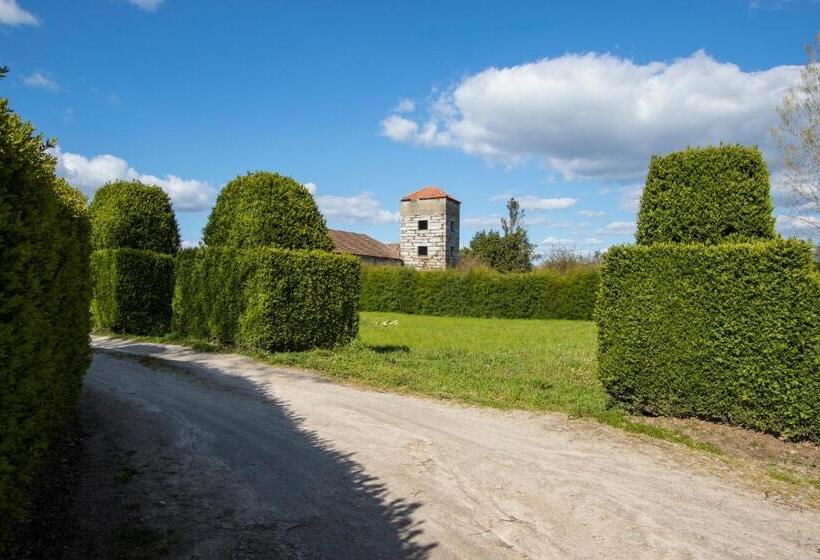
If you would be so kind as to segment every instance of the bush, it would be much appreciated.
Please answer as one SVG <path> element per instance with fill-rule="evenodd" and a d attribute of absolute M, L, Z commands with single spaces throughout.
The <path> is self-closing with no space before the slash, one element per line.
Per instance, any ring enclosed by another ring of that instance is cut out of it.
<path fill-rule="evenodd" d="M 203 240 L 206 246 L 224 246 L 238 248 L 266 246 L 288 249 L 315 249 L 332 251 L 333 245 L 323 219 L 312 196 L 305 187 L 292 179 L 275 173 L 257 172 L 237 177 L 226 185 L 220 193 L 203 232 Z"/>
<path fill-rule="evenodd" d="M 84 372 L 89 364 L 88 318 L 90 281 L 88 272 L 89 224 L 82 195 L 54 177 L 54 162 L 47 152 L 47 145 L 28 123 L 24 123 L 9 109 L 7 100 L 0 98 L 0 263 L 0 404 L 0 557 L 12 548 L 16 532 L 26 520 L 32 494 L 52 444 L 70 421 Z"/>
<path fill-rule="evenodd" d="M 612 248 L 605 256 L 600 304 L 596 313 L 599 324 L 599 365 L 602 382 L 612 395 L 649 414 L 698 417 L 727 422 L 793 438 L 809 438 L 820 442 L 820 278 L 811 272 L 811 250 L 809 245 L 791 239 L 744 244 L 623 246 Z"/>
<path fill-rule="evenodd" d="M 245 249 L 206 247 L 183 250 L 177 257 L 176 284 L 173 301 L 173 330 L 177 333 L 247 348 L 271 351 L 303 350 L 315 347 L 330 347 L 348 342 L 356 336 L 358 325 L 359 262 L 355 257 L 319 251 L 295 251 L 266 247 Z"/>
<path fill-rule="evenodd" d="M 126 248 L 147 250 L 171 254 L 176 253 L 179 248 L 180 241 L 177 222 L 168 196 L 161 188 L 136 182 L 117 181 L 108 184 L 98 189 L 91 204 L 92 234 L 93 249 L 115 249 Z"/>
<path fill-rule="evenodd" d="M 174 256 L 151 251 L 132 249 L 111 249 L 94 251 L 91 261 L 94 280 L 94 298 L 92 304 L 92 313 L 95 330 L 106 332 L 160 335 L 167 332 L 170 328 L 172 299 L 174 282 Z"/>
<path fill-rule="evenodd" d="M 708 148 L 692 148 L 662 156 L 654 156 L 651 161 L 641 202 L 636 237 L 638 244 L 647 244 L 668 242 L 691 243 L 714 243 L 775 238 L 767 168 L 757 148 L 732 145 L 722 145 Z"/>
<path fill-rule="evenodd" d="M 422 271 L 398 267 L 362 267 L 361 310 L 454 316 L 556 319 L 591 319 L 599 283 L 599 272 L 593 269 L 561 274 L 548 271 L 503 274 L 476 268 L 465 272 L 456 270 Z"/>

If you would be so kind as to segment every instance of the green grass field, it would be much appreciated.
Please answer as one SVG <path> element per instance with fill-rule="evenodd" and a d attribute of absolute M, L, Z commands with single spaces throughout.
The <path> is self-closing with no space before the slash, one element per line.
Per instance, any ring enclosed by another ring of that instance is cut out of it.
<path fill-rule="evenodd" d="M 583 415 L 595 414 L 605 409 L 606 396 L 596 374 L 596 328 L 594 323 L 585 321 L 494 319 L 437 317 L 389 313 L 361 312 L 359 338 L 351 345 L 332 350 L 269 354 L 261 356 L 269 363 L 293 365 L 321 371 L 332 376 L 374 387 L 395 389 L 447 399 L 454 399 L 479 405 L 534 410 L 554 410 Z"/>

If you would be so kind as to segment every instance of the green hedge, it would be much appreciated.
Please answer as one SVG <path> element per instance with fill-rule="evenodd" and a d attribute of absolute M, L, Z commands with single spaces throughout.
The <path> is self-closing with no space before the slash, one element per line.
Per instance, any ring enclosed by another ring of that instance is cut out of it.
<path fill-rule="evenodd" d="M 486 270 L 460 271 L 449 270 L 435 271 L 421 271 L 400 267 L 362 267 L 361 310 L 372 311 L 386 311 L 433 315 L 516 318 L 563 319 L 592 319 L 599 283 L 599 272 L 595 269 L 562 274 L 546 271 L 503 274 Z"/>
<path fill-rule="evenodd" d="M 203 243 L 208 246 L 225 246 L 239 248 L 266 246 L 288 249 L 319 250 L 332 251 L 333 246 L 323 218 L 312 196 L 305 187 L 289 177 L 269 172 L 255 172 L 237 177 L 226 185 L 220 193 L 203 232 Z"/>
<path fill-rule="evenodd" d="M 95 250 L 129 248 L 155 251 L 161 253 L 174 254 L 179 248 L 180 242 L 177 223 L 169 197 L 161 188 L 136 182 L 117 181 L 105 185 L 96 191 L 91 205 L 92 235 L 92 245 Z"/>
<path fill-rule="evenodd" d="M 174 256 L 151 251 L 125 248 L 94 251 L 91 258 L 94 281 L 94 296 L 92 308 L 95 329 L 100 331 L 158 335 L 169 331 L 171 318 L 171 304 L 174 282 Z"/>
<path fill-rule="evenodd" d="M 641 202 L 636 237 L 638 244 L 671 242 L 690 243 L 713 243 L 775 238 L 775 233 L 769 189 L 768 171 L 758 148 L 733 145 L 723 145 L 703 148 L 692 148 L 662 156 L 654 156 L 651 161 Z"/>
<path fill-rule="evenodd" d="M 811 246 L 791 239 L 746 244 L 621 246 L 610 249 L 604 258 L 601 298 L 597 313 L 599 324 L 599 363 L 601 379 L 610 394 L 649 414 L 688 416 L 724 421 L 792 438 L 808 438 L 820 442 L 820 277 L 811 271 Z"/>
<path fill-rule="evenodd" d="M 54 162 L 42 137 L 10 110 L 6 99 L 0 98 L 0 266 L 0 556 L 5 557 L 14 544 L 15 535 L 27 518 L 33 492 L 52 445 L 71 418 L 84 374 L 90 360 L 88 315 L 90 291 L 88 257 L 90 249 L 88 217 L 83 196 L 54 177 Z"/>
<path fill-rule="evenodd" d="M 245 249 L 207 247 L 182 250 L 177 257 L 176 284 L 173 302 L 173 332 L 247 348 L 274 351 L 301 350 L 317 347 L 329 347 L 348 342 L 356 336 L 358 324 L 359 263 L 355 257 L 319 251 L 295 251 L 264 247 Z"/>

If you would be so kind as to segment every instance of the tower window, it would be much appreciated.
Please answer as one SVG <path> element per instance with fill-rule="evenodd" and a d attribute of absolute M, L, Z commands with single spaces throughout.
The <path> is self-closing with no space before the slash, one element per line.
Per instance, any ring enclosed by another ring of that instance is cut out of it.
<path fill-rule="evenodd" d="M 418 230 L 427 230 L 428 228 L 428 220 L 419 220 L 418 223 Z"/>
<path fill-rule="evenodd" d="M 426 246 L 418 246 L 417 251 L 418 249 L 418 256 L 427 256 L 428 254 L 428 247 Z"/>

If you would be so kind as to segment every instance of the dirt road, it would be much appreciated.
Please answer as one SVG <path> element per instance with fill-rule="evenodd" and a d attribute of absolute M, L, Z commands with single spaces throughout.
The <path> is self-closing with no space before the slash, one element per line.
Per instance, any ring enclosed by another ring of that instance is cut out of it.
<path fill-rule="evenodd" d="M 695 454 L 644 441 L 589 422 L 568 420 L 563 416 L 486 410 L 342 386 L 316 376 L 268 367 L 239 356 L 196 353 L 187 349 L 96 338 L 96 357 L 87 378 L 83 405 L 110 444 L 123 453 L 122 485 L 138 503 L 140 524 L 135 537 L 149 539 L 170 558 L 297 558 L 360 559 L 681 558 L 820 558 L 820 513 L 788 508 L 689 465 Z"/>

